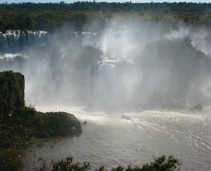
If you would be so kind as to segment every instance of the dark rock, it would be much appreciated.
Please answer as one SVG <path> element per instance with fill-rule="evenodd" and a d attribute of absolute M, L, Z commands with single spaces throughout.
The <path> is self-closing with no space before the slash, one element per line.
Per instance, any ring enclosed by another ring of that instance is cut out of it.
<path fill-rule="evenodd" d="M 131 118 L 127 116 L 123 115 L 122 114 L 122 119 L 131 120 Z"/>
<path fill-rule="evenodd" d="M 190 111 L 202 111 L 203 107 L 201 104 L 198 104 L 196 105 L 191 108 L 190 107 Z"/>
<path fill-rule="evenodd" d="M 79 120 L 72 114 L 64 112 L 48 112 L 44 114 L 41 114 L 43 118 L 45 123 L 41 125 L 42 129 L 39 133 L 39 134 L 43 132 L 42 130 L 44 130 L 48 132 L 49 136 L 70 136 L 75 135 L 77 136 L 81 134 L 82 132 L 81 124 Z M 45 136 L 49 137 L 46 135 L 45 135 Z"/>

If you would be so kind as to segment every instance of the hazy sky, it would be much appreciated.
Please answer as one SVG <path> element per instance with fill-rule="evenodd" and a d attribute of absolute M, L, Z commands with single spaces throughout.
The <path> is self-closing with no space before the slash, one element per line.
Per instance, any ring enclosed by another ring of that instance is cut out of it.
<path fill-rule="evenodd" d="M 101 1 L 106 2 L 130 2 L 128 1 L 135 2 L 153 2 L 151 1 L 156 2 L 203 2 L 201 3 L 206 2 L 211 2 L 211 0 L 95 0 L 98 2 L 103 2 Z M 4 2 L 11 3 L 27 2 L 36 2 L 34 3 L 40 2 L 44 3 L 45 2 L 58 2 L 63 1 L 63 0 L 0 0 L 0 3 L 6 3 Z M 67 3 L 77 2 L 78 0 L 68 0 L 64 0 Z M 79 0 L 80 1 L 91 1 L 89 0 Z"/>

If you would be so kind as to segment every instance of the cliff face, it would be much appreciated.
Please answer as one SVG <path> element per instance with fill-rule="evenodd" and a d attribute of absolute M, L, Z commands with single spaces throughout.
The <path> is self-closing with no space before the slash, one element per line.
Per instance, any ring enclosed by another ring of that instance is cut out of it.
<path fill-rule="evenodd" d="M 4 72 L 0 72 L 0 112 L 3 114 L 11 114 L 16 108 L 20 107 L 24 107 L 25 104 L 24 99 L 24 77 L 21 73 L 17 73 L 10 71 L 6 71 Z"/>

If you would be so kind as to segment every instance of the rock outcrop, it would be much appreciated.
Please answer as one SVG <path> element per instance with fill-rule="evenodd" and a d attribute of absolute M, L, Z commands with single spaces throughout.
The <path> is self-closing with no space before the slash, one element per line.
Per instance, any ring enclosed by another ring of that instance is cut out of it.
<path fill-rule="evenodd" d="M 2 123 L 4 118 L 6 122 L 9 119 L 7 118 L 14 119 L 14 124 L 24 123 L 24 124 L 28 123 L 30 127 L 35 128 L 34 132 L 37 137 L 41 138 L 45 138 L 49 137 L 58 136 L 80 135 L 82 131 L 80 121 L 73 115 L 68 113 L 62 112 L 51 112 L 47 113 L 37 112 L 34 108 L 25 106 L 24 97 L 24 76 L 20 73 L 9 71 L 0 72 L 0 115 L 2 119 Z M 18 123 L 15 122 L 18 121 Z"/>
<path fill-rule="evenodd" d="M 19 107 L 24 107 L 25 104 L 24 99 L 24 76 L 20 73 L 18 73 L 10 71 L 6 71 L 4 72 L 0 72 L 0 111 L 2 114 L 6 114 L 10 113 Z"/>
<path fill-rule="evenodd" d="M 39 114 L 41 115 L 41 119 L 38 123 L 37 137 L 44 138 L 54 136 L 71 136 L 75 135 L 77 136 L 81 134 L 82 133 L 81 124 L 79 120 L 72 114 L 64 112 L 48 112 L 44 114 L 43 113 Z"/>
<path fill-rule="evenodd" d="M 196 104 L 198 105 L 194 105 L 191 109 L 190 107 L 190 111 L 198 111 L 198 112 L 202 111 L 203 107 L 201 104 Z"/>

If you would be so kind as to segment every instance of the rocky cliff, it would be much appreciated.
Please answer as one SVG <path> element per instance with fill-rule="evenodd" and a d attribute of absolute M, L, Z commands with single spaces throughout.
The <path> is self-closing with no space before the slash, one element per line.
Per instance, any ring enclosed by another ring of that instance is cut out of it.
<path fill-rule="evenodd" d="M 24 99 L 24 77 L 22 74 L 13 72 L 11 71 L 7 71 L 3 72 L 0 72 L 0 112 L 4 114 L 11 114 L 16 108 L 20 107 L 24 107 L 25 104 Z"/>

